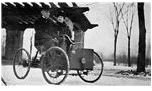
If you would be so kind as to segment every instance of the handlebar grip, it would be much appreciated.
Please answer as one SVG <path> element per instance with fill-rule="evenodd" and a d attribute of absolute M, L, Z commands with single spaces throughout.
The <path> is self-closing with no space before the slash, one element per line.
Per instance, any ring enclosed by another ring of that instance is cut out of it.
<path fill-rule="evenodd" d="M 75 45 L 75 41 L 74 43 L 71 38 L 66 34 L 62 35 L 73 45 Z"/>

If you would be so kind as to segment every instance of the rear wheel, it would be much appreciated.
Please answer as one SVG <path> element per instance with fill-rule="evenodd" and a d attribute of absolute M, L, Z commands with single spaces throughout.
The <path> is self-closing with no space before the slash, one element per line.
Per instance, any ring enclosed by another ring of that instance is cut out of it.
<path fill-rule="evenodd" d="M 77 70 L 77 72 L 80 78 L 84 81 L 90 83 L 97 82 L 95 81 L 99 80 L 100 76 L 101 77 L 103 70 L 103 63 L 101 58 L 95 51 L 93 54 L 93 70 Z"/>
<path fill-rule="evenodd" d="M 24 79 L 28 74 L 30 70 L 30 56 L 28 52 L 23 48 L 20 48 L 20 50 L 19 48 L 15 54 L 13 61 L 13 69 L 15 76 L 19 79 Z"/>
<path fill-rule="evenodd" d="M 69 59 L 67 55 L 63 49 L 59 47 L 50 47 L 52 48 L 48 49 L 46 53 L 45 52 L 45 56 L 44 54 L 41 59 L 42 71 L 44 78 L 49 84 L 55 84 L 57 85 L 63 82 L 66 78 L 68 74 L 69 70 Z"/>

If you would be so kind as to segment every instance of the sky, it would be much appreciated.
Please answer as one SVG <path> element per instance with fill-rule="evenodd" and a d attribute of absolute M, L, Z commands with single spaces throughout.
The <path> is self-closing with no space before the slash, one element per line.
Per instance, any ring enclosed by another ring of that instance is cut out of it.
<path fill-rule="evenodd" d="M 89 7 L 90 9 L 91 10 L 84 14 L 87 16 L 91 23 L 98 24 L 99 26 L 93 29 L 88 30 L 85 34 L 85 47 L 89 48 L 93 48 L 97 51 L 103 52 L 101 53 L 106 57 L 112 56 L 114 48 L 114 32 L 112 26 L 112 25 L 109 19 L 110 13 L 110 9 L 112 9 L 113 8 L 112 3 L 108 2 L 109 3 L 95 2 L 96 3 L 84 4 L 80 4 L 80 5 Z M 117 55 L 127 55 L 127 33 L 124 26 L 123 22 L 120 23 L 120 28 L 118 36 L 117 49 Z M 137 14 L 138 12 L 136 10 L 133 25 L 133 26 L 131 38 L 131 55 L 136 56 L 137 56 L 138 52 L 138 41 L 139 33 L 138 18 Z M 147 41 L 146 39 L 147 46 L 151 44 L 150 41 L 151 37 L 150 33 L 151 33 L 151 13 L 151 7 L 150 3 L 145 3 L 145 8 L 144 6 L 145 11 L 144 14 L 145 12 L 146 37 Z M 148 51 L 147 56 L 151 56 L 150 51 Z M 149 50 L 148 47 L 147 50 Z"/>
<path fill-rule="evenodd" d="M 85 33 L 85 38 L 84 42 L 85 48 L 89 48 L 93 49 L 98 52 L 102 53 L 102 55 L 106 58 L 112 57 L 113 53 L 114 39 L 114 32 L 111 23 L 109 19 L 110 14 L 110 10 L 114 7 L 112 7 L 112 3 L 108 2 L 107 3 L 97 2 L 92 2 L 90 3 L 86 2 L 84 3 L 76 3 L 81 7 L 89 7 L 90 10 L 84 13 L 92 24 L 98 24 L 99 26 L 92 29 L 88 29 Z M 117 55 L 127 55 L 127 34 L 125 29 L 123 23 L 120 23 L 120 28 L 118 36 L 117 49 Z M 134 19 L 132 32 L 131 39 L 131 55 L 133 56 L 137 56 L 138 52 L 138 39 L 139 35 L 137 10 L 135 13 L 135 17 Z M 150 44 L 151 34 L 150 36 L 151 32 L 151 7 L 150 3 L 145 3 L 145 8 L 144 6 L 145 11 L 144 14 L 145 12 L 146 38 L 147 47 L 152 47 L 151 46 Z M 30 39 L 32 35 L 33 33 L 34 35 L 34 29 L 26 29 L 24 33 L 23 45 L 24 49 L 25 47 L 28 51 L 30 47 Z M 146 55 L 150 57 L 151 55 L 150 51 L 147 51 L 147 53 Z M 33 56 L 34 55 L 36 50 L 35 48 L 33 45 Z M 148 48 L 147 48 L 147 50 L 151 50 Z M 34 37 L 33 39 L 34 42 L 34 40 Z M 33 44 L 34 45 L 34 43 L 33 41 Z"/>

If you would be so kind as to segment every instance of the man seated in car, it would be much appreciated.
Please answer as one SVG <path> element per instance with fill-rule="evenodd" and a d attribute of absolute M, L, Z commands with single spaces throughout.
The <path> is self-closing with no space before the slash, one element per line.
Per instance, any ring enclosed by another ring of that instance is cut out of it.
<path fill-rule="evenodd" d="M 62 12 L 58 12 L 55 16 L 56 19 L 51 18 L 50 15 L 50 11 L 49 7 L 46 7 L 41 10 L 41 14 L 42 16 L 38 19 L 35 21 L 35 23 L 34 27 L 36 32 L 35 37 L 35 46 L 39 51 L 41 54 L 45 54 L 45 51 L 51 47 L 54 46 L 58 46 L 58 44 L 61 44 L 61 47 L 63 47 L 61 43 L 59 43 L 58 37 L 60 37 L 58 36 L 62 34 L 66 34 L 71 38 L 72 38 L 72 34 L 70 29 L 68 25 L 69 24 L 66 24 L 65 20 L 66 18 L 64 13 Z M 68 51 L 70 43 L 68 42 L 64 45 L 66 47 L 62 48 L 66 50 L 64 51 Z"/>

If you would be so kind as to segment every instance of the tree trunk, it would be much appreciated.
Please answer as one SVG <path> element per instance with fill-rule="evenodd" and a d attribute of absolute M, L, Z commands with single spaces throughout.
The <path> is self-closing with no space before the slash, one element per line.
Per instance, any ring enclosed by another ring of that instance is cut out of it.
<path fill-rule="evenodd" d="M 117 38 L 118 34 L 116 34 L 114 40 L 114 64 L 112 65 L 116 66 L 116 50 Z"/>
<path fill-rule="evenodd" d="M 130 54 L 130 36 L 128 36 L 128 66 L 131 67 Z"/>
<path fill-rule="evenodd" d="M 138 3 L 138 12 L 139 26 L 139 42 L 138 53 L 137 68 L 137 72 L 145 72 L 145 54 L 146 42 L 145 37 L 146 39 L 146 31 L 145 26 L 144 11 L 144 3 L 143 2 L 141 3 L 142 2 Z"/>

